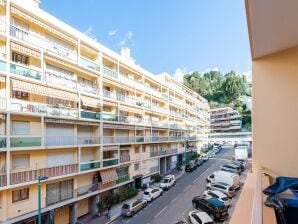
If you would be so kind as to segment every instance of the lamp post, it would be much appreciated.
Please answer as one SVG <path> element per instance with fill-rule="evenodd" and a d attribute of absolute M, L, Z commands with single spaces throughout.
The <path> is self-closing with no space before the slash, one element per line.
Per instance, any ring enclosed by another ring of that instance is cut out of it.
<path fill-rule="evenodd" d="M 48 177 L 44 176 L 40 177 L 42 176 L 38 176 L 38 224 L 41 224 L 41 181 L 48 179 Z"/>

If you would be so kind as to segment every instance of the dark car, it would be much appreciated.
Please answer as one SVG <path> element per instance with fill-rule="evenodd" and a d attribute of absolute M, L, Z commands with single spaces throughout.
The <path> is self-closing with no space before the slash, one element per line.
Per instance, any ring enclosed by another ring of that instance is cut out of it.
<path fill-rule="evenodd" d="M 229 216 L 227 207 L 224 204 L 224 203 L 215 198 L 211 198 L 207 199 L 205 197 L 201 196 L 197 196 L 193 198 L 192 203 L 194 208 L 202 210 L 206 212 L 213 220 L 218 221 L 223 221 L 227 220 Z"/>
<path fill-rule="evenodd" d="M 243 165 L 244 164 L 238 161 L 234 161 L 230 163 L 233 164 L 237 165 L 241 168 L 241 172 L 243 172 L 245 170 L 245 166 Z"/>
<path fill-rule="evenodd" d="M 197 160 L 196 158 L 194 162 L 196 166 L 197 167 L 201 166 L 204 162 L 202 159 L 197 158 Z"/>
<path fill-rule="evenodd" d="M 190 163 L 186 164 L 185 169 L 186 172 L 193 172 L 197 167 L 194 161 L 190 161 L 188 162 Z"/>

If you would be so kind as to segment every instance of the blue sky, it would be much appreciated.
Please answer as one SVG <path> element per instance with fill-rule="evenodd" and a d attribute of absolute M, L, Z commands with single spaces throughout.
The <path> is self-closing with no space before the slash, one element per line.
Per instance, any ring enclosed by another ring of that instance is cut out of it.
<path fill-rule="evenodd" d="M 81 31 L 96 39 L 101 43 L 117 52 L 120 52 L 120 46 L 125 45 L 131 48 L 131 54 L 138 64 L 155 74 L 166 72 L 173 75 L 196 70 L 202 72 L 215 68 L 225 72 L 232 70 L 243 73 L 251 70 L 251 63 L 245 13 L 244 0 L 127 0 L 86 0 L 82 1 L 66 0 L 42 0 L 41 8 Z"/>

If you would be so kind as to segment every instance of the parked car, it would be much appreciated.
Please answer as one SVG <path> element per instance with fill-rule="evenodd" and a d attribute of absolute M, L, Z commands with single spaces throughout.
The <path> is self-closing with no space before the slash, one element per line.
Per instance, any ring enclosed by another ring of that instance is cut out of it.
<path fill-rule="evenodd" d="M 201 196 L 197 196 L 193 198 L 192 203 L 194 208 L 200 209 L 204 211 L 215 221 L 223 221 L 227 220 L 229 216 L 227 207 L 222 202 L 215 198 L 206 199 L 205 197 Z"/>
<path fill-rule="evenodd" d="M 222 166 L 221 165 L 220 170 L 223 171 L 235 174 L 239 175 L 237 170 L 235 168 L 231 168 Z"/>
<path fill-rule="evenodd" d="M 233 186 L 222 182 L 216 182 L 212 183 L 208 183 L 206 186 L 208 191 L 209 190 L 216 190 L 220 191 L 224 193 L 230 198 L 232 198 L 235 194 L 235 190 Z"/>
<path fill-rule="evenodd" d="M 144 191 L 143 195 L 143 199 L 149 202 L 150 202 L 155 199 L 162 195 L 163 194 L 163 190 L 160 188 L 148 188 Z"/>
<path fill-rule="evenodd" d="M 191 162 L 190 160 L 188 164 L 186 164 L 185 168 L 185 172 L 193 172 L 197 167 L 194 161 L 192 159 Z"/>
<path fill-rule="evenodd" d="M 239 166 L 241 168 L 241 172 L 243 172 L 245 169 L 245 167 L 241 162 L 237 161 L 231 161 L 230 164 L 233 164 Z"/>
<path fill-rule="evenodd" d="M 242 163 L 245 167 L 246 164 L 246 160 L 244 159 L 236 159 L 235 161 Z"/>
<path fill-rule="evenodd" d="M 205 212 L 199 211 L 191 211 L 188 216 L 189 220 L 192 224 L 212 224 L 214 223 L 210 216 Z"/>
<path fill-rule="evenodd" d="M 240 189 L 241 184 L 239 175 L 235 173 L 232 173 L 221 170 L 214 172 L 206 178 L 206 179 L 208 183 L 221 182 L 228 184 L 234 187 L 234 189 Z"/>
<path fill-rule="evenodd" d="M 160 188 L 164 190 L 168 190 L 169 189 L 173 186 L 174 186 L 176 182 L 175 177 L 174 175 L 168 175 L 164 177 L 161 181 L 159 185 Z"/>
<path fill-rule="evenodd" d="M 241 173 L 241 167 L 238 165 L 230 163 L 228 163 L 222 166 L 223 167 L 231 169 L 235 169 L 238 174 L 240 175 Z"/>
<path fill-rule="evenodd" d="M 203 196 L 207 199 L 211 198 L 215 198 L 222 202 L 223 202 L 226 207 L 230 207 L 231 203 L 231 200 L 227 197 L 228 196 L 220 191 L 216 190 L 207 190 L 203 192 L 202 196 Z"/>
<path fill-rule="evenodd" d="M 147 201 L 143 199 L 138 199 L 138 200 L 131 201 L 133 202 L 123 204 L 122 209 L 121 207 L 121 212 L 123 216 L 127 216 L 131 217 L 135 215 L 137 212 L 146 207 L 147 203 Z"/>
<path fill-rule="evenodd" d="M 202 159 L 198 158 L 197 159 L 196 158 L 194 162 L 196 166 L 197 167 L 198 167 L 202 165 L 204 161 Z"/>
<path fill-rule="evenodd" d="M 205 162 L 209 160 L 209 157 L 206 155 L 202 156 L 201 159 Z"/>

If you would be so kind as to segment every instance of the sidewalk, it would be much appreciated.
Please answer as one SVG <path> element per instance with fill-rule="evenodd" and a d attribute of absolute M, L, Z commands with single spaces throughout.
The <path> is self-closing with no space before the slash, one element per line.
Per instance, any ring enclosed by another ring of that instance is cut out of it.
<path fill-rule="evenodd" d="M 108 224 L 112 222 L 120 216 L 121 216 L 121 208 L 124 203 L 133 201 L 134 200 L 142 198 L 143 194 L 143 191 L 139 191 L 137 196 L 134 197 L 123 202 L 113 206 L 111 210 L 111 217 L 110 221 L 105 215 L 100 216 L 96 215 L 92 217 L 93 216 L 88 216 L 84 217 L 79 220 L 78 219 L 78 223 L 83 224 Z M 176 180 L 178 179 L 185 173 L 183 168 L 183 171 L 178 172 L 174 173 Z M 152 184 L 155 185 L 156 187 L 156 184 Z"/>

